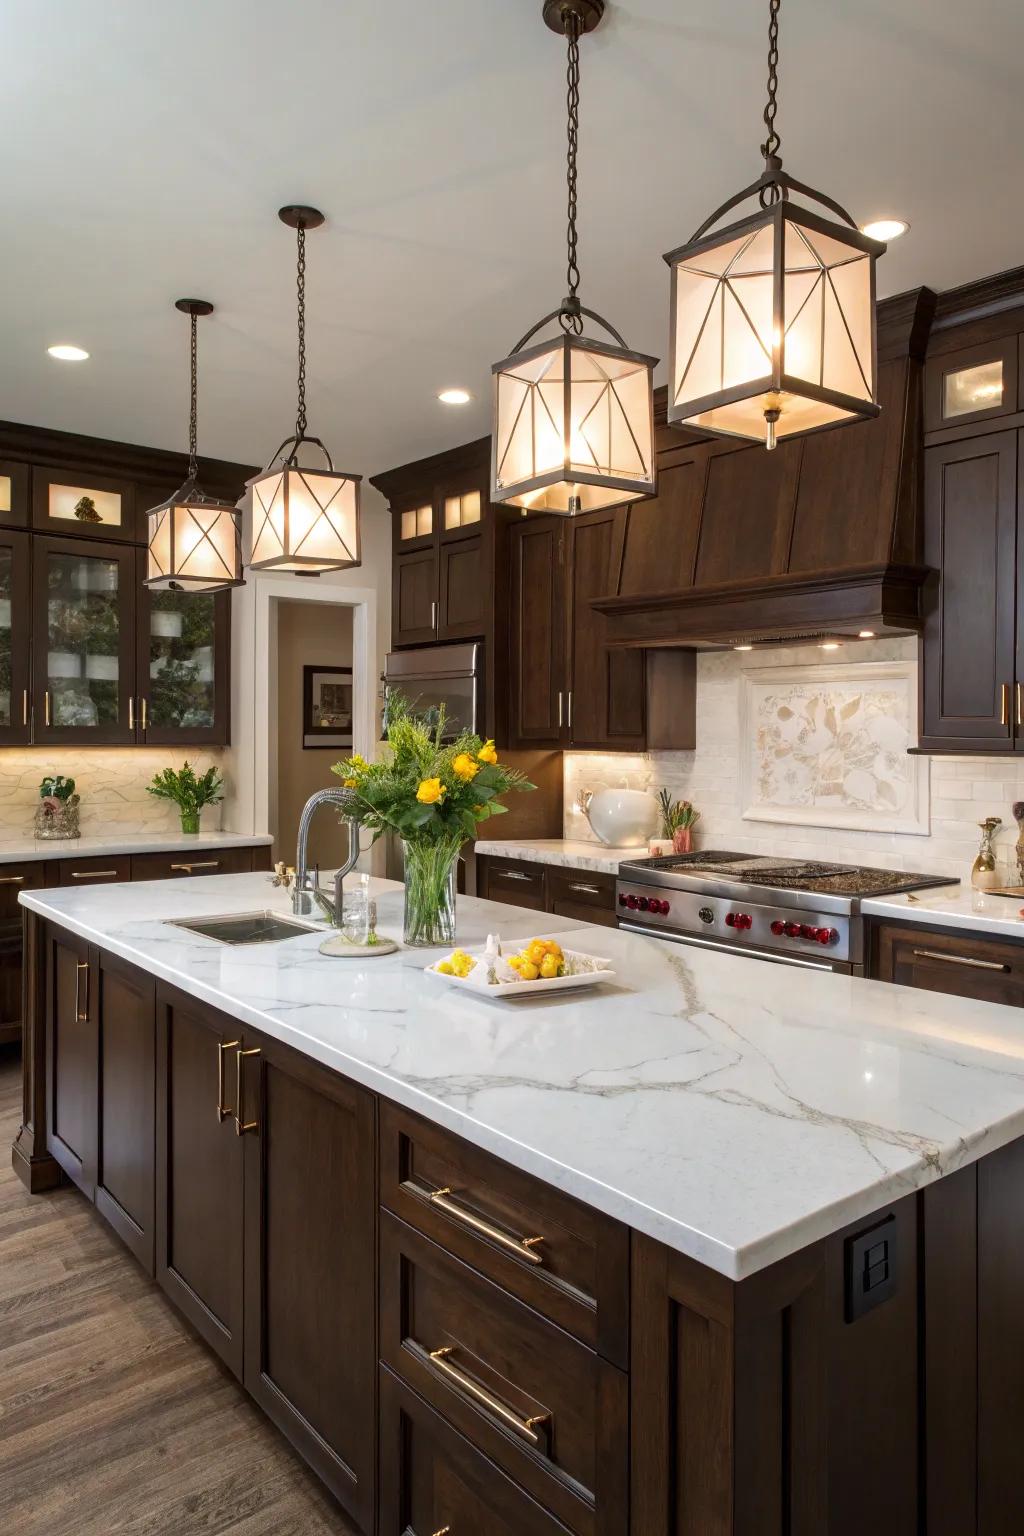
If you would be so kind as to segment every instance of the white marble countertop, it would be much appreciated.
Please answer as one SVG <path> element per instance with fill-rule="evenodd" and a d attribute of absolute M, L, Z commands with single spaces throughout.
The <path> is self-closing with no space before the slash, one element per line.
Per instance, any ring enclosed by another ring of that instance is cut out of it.
<path fill-rule="evenodd" d="M 563 867 L 616 874 L 621 861 L 648 857 L 646 844 L 638 847 L 617 848 L 582 840 L 498 840 L 482 839 L 475 842 L 475 850 L 477 854 L 551 864 Z"/>
<path fill-rule="evenodd" d="M 1024 940 L 1024 897 L 997 896 L 974 889 L 966 883 L 923 890 L 916 893 L 866 899 L 861 902 L 862 913 L 867 916 L 953 928 Z"/>
<path fill-rule="evenodd" d="M 492 928 L 515 942 L 539 934 L 570 934 L 574 947 L 612 959 L 618 979 L 588 992 L 502 1002 L 448 986 L 422 970 L 439 952 L 407 949 L 373 960 L 329 959 L 318 954 L 321 931 L 267 946 L 228 947 L 168 926 L 165 919 L 288 907 L 288 898 L 260 874 L 21 893 L 24 905 L 636 1228 L 732 1278 L 741 1278 L 1024 1134 L 1024 1012 L 835 974 L 804 971 L 563 920 L 468 898 L 458 900 L 458 939 L 471 948 Z M 402 891 L 392 882 L 374 881 L 382 933 L 401 934 Z"/>
<path fill-rule="evenodd" d="M 152 852 L 172 852 L 240 846 L 249 847 L 270 845 L 273 841 L 272 835 L 262 834 L 242 834 L 202 830 L 197 834 L 184 834 L 179 831 L 160 831 L 142 834 L 88 834 L 75 839 L 36 840 L 29 834 L 18 837 L 0 837 L 0 863 L 33 861 L 60 858 L 84 857 Z"/>

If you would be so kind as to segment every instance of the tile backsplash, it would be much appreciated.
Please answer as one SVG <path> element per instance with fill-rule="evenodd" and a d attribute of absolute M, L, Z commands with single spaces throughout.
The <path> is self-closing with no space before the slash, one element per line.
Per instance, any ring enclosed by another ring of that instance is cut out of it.
<path fill-rule="evenodd" d="M 81 800 L 80 824 L 83 835 L 94 835 L 112 831 L 129 834 L 174 830 L 181 826 L 176 805 L 145 792 L 155 773 L 168 766 L 179 769 L 186 757 L 198 773 L 215 763 L 222 768 L 222 752 L 165 748 L 5 748 L 0 751 L 0 836 L 31 835 L 41 779 L 51 772 L 74 777 Z M 223 802 L 203 810 L 202 826 L 205 831 L 221 830 Z"/>
<path fill-rule="evenodd" d="M 696 830 L 696 846 L 719 847 L 933 872 L 966 879 L 980 842 L 979 822 L 991 814 L 1003 818 L 995 843 L 1001 857 L 1008 860 L 1017 836 L 1011 802 L 1024 799 L 1024 764 L 1009 757 L 935 757 L 926 759 L 931 804 L 926 833 L 866 830 L 745 819 L 741 794 L 741 754 L 750 747 L 742 738 L 741 696 L 744 672 L 763 667 L 813 666 L 820 676 L 832 659 L 817 646 L 766 649 L 749 653 L 722 652 L 697 657 L 697 748 L 691 752 L 652 752 L 644 755 L 567 753 L 564 760 L 564 836 L 596 840 L 574 802 L 579 789 L 624 785 L 656 791 L 666 785 L 676 798 L 690 798 L 702 814 Z M 837 671 L 853 662 L 915 660 L 917 640 L 905 639 L 846 644 L 834 658 Z"/>

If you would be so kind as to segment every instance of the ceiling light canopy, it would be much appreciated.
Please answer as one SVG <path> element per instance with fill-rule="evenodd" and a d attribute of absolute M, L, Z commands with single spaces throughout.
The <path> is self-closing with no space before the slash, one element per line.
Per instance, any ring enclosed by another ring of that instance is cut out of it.
<path fill-rule="evenodd" d="M 454 387 L 444 389 L 439 392 L 437 397 L 439 401 L 448 405 L 457 406 L 468 404 L 472 397 L 469 391 L 463 388 Z"/>
<path fill-rule="evenodd" d="M 768 99 L 764 114 L 767 136 L 761 149 L 766 167 L 760 177 L 717 209 L 684 245 L 664 257 L 672 273 L 671 344 L 668 421 L 765 442 L 772 449 L 779 439 L 879 414 L 875 398 L 875 262 L 886 246 L 860 231 L 849 214 L 831 198 L 790 177 L 782 168 L 780 135 L 776 132 L 779 0 L 770 0 Z M 711 233 L 725 215 L 756 194 L 759 210 Z M 795 191 L 820 206 L 810 210 L 790 200 Z"/>
<path fill-rule="evenodd" d="M 892 218 L 883 218 L 860 225 L 861 232 L 873 239 L 884 242 L 890 242 L 907 233 L 910 227 L 906 221 Z"/>
<path fill-rule="evenodd" d="M 191 317 L 191 380 L 188 475 L 183 485 L 167 500 L 147 512 L 148 547 L 146 587 L 197 592 L 210 592 L 241 585 L 240 515 L 233 504 L 205 495 L 198 483 L 197 448 L 197 318 L 213 313 L 213 304 L 205 300 L 179 299 L 174 307 Z"/>
<path fill-rule="evenodd" d="M 67 362 L 80 362 L 88 359 L 90 355 L 88 351 L 80 347 L 70 344 L 54 344 L 47 349 L 49 355 L 55 359 Z"/>
<path fill-rule="evenodd" d="M 532 510 L 570 515 L 655 495 L 656 486 L 653 416 L 653 370 L 658 359 L 631 351 L 617 330 L 598 314 L 580 304 L 577 225 L 577 155 L 579 128 L 579 37 L 600 24 L 605 0 L 544 0 L 544 22 L 567 39 L 568 294 L 561 304 L 531 328 L 508 357 L 493 366 L 492 499 Z M 583 335 L 583 316 L 599 325 L 613 340 L 595 340 Z M 527 345 L 556 319 L 563 333 L 556 338 Z"/>
<path fill-rule="evenodd" d="M 361 565 L 359 487 L 361 476 L 335 471 L 331 455 L 320 438 L 307 434 L 305 390 L 306 357 L 305 338 L 305 232 L 323 225 L 325 215 L 313 208 L 291 204 L 279 210 L 279 219 L 297 232 L 298 363 L 296 431 L 279 446 L 266 469 L 248 483 L 252 501 L 252 534 L 251 567 L 255 570 L 274 570 L 312 575 Z M 298 462 L 299 451 L 307 444 L 319 449 L 326 461 L 326 468 L 301 467 Z"/>

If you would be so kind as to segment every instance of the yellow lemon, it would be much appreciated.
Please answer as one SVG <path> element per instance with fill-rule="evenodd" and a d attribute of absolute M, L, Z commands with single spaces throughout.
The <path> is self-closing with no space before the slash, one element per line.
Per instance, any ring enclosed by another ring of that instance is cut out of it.
<path fill-rule="evenodd" d="M 548 953 L 543 959 L 540 966 L 540 976 L 544 979 L 553 979 L 557 977 L 560 969 L 560 965 L 559 961 L 555 955 Z"/>
<path fill-rule="evenodd" d="M 538 966 L 528 961 L 520 965 L 519 972 L 522 980 L 527 981 L 532 981 L 538 979 L 540 972 Z"/>
<path fill-rule="evenodd" d="M 547 952 L 544 941 L 537 939 L 533 939 L 529 944 L 524 952 L 533 965 L 539 966 L 544 957 Z"/>
<path fill-rule="evenodd" d="M 450 975 L 454 974 L 454 967 L 450 961 L 440 961 L 436 968 L 439 973 L 446 975 Z"/>

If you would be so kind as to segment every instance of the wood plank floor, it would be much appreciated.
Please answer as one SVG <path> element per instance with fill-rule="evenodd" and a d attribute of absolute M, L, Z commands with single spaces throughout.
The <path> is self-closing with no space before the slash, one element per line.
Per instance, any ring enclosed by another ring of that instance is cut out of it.
<path fill-rule="evenodd" d="M 187 1328 L 82 1196 L 70 1186 L 37 1197 L 29 1196 L 10 1166 L 9 1149 L 20 1123 L 20 1061 L 14 1048 L 0 1047 L 0 1531 L 25 1536 L 193 1536 L 227 1532 L 250 1536 L 355 1536 L 355 1530 L 234 1380 Z"/>

